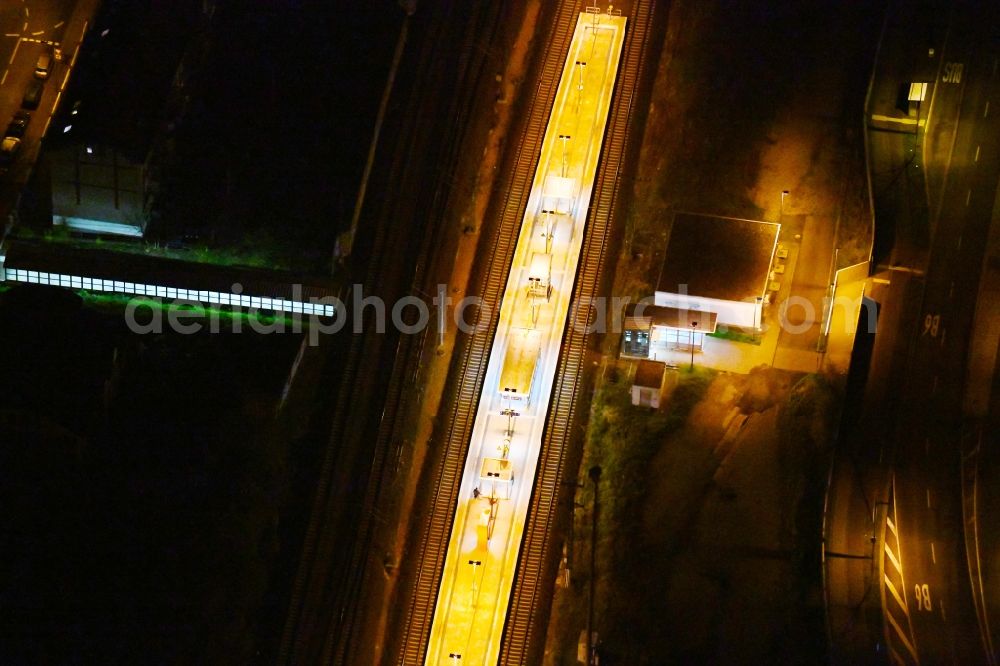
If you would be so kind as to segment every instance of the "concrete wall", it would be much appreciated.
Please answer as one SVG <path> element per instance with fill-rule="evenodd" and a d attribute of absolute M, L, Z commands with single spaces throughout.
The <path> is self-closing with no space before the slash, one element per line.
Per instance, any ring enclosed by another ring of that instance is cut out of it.
<path fill-rule="evenodd" d="M 756 302 L 739 302 L 705 298 L 687 294 L 678 294 L 656 291 L 654 305 L 684 309 L 712 311 L 717 313 L 717 321 L 719 325 L 729 325 L 752 329 L 759 323 Z"/>

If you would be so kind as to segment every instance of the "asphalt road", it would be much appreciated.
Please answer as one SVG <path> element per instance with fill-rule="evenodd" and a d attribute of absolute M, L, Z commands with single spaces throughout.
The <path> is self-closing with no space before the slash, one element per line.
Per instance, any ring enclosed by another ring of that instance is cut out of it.
<path fill-rule="evenodd" d="M 983 255 L 1000 169 L 1000 128 L 995 111 L 992 116 L 986 106 L 997 90 L 998 43 L 987 33 L 994 21 L 983 8 L 958 7 L 953 14 L 950 36 L 941 60 L 948 65 L 938 73 L 938 87 L 960 86 L 953 144 L 947 153 L 934 153 L 924 167 L 942 172 L 940 214 L 930 209 L 931 244 L 923 277 L 917 272 L 912 279 L 923 288 L 919 311 L 902 333 L 913 338 L 904 372 L 895 386 L 902 393 L 894 437 L 893 487 L 887 514 L 894 519 L 886 533 L 884 566 L 887 580 L 898 574 L 903 588 L 885 605 L 889 634 L 907 632 L 912 654 L 924 663 L 977 663 L 983 660 L 964 551 L 959 464 L 965 365 Z M 961 64 L 961 79 L 954 80 L 955 62 Z"/>
<path fill-rule="evenodd" d="M 997 44 L 987 32 L 993 22 L 982 7 L 958 6 L 953 13 L 935 85 L 948 92 L 938 97 L 937 118 L 954 118 L 949 149 L 929 151 L 924 167 L 942 182 L 939 211 L 929 205 L 924 231 L 930 241 L 927 253 L 915 252 L 912 244 L 901 268 L 913 270 L 909 281 L 920 297 L 911 300 L 919 305 L 900 334 L 911 339 L 905 369 L 893 383 L 900 396 L 893 437 L 892 490 L 882 553 L 887 644 L 906 663 L 977 663 L 983 660 L 965 558 L 959 466 L 965 362 L 985 243 L 1000 169 L 1000 147 L 996 115 L 990 115 L 986 105 L 996 90 Z M 933 114 L 927 131 L 935 131 Z M 956 106 L 953 116 L 945 99 Z M 921 238 L 919 233 L 900 237 Z"/>
<path fill-rule="evenodd" d="M 892 2 L 868 105 L 869 145 L 877 228 L 876 271 L 868 295 L 882 304 L 866 388 L 832 473 L 827 516 L 827 595 L 834 660 L 840 663 L 883 662 L 887 658 L 895 663 L 982 663 L 984 659 L 971 595 L 964 543 L 960 475 L 961 438 L 965 426 L 961 409 L 971 331 L 985 246 L 1000 172 L 1000 147 L 996 113 L 986 106 L 996 92 L 998 43 L 993 31 L 995 8 L 965 4 Z M 899 93 L 915 81 L 929 82 L 928 97 L 908 114 L 896 107 Z"/>
<path fill-rule="evenodd" d="M 53 69 L 45 83 L 43 95 L 37 109 L 31 110 L 31 120 L 26 133 L 16 163 L 0 182 L 0 218 L 5 219 L 13 204 L 16 192 L 26 181 L 38 152 L 42 136 L 56 105 L 58 92 L 65 84 L 74 50 L 81 39 L 84 25 L 96 5 L 92 0 L 16 0 L 3 3 L 0 7 L 0 68 L 0 130 L 5 129 L 11 117 L 20 108 L 25 89 L 34 78 L 35 65 L 40 54 L 57 46 L 64 50 L 63 62 L 53 62 Z"/>

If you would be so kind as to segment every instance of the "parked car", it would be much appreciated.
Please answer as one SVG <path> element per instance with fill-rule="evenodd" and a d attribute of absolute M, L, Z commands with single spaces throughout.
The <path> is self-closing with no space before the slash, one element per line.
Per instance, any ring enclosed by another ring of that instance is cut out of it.
<path fill-rule="evenodd" d="M 27 109 L 35 109 L 39 106 L 44 90 L 44 83 L 40 80 L 32 80 L 29 84 L 24 93 L 21 106 Z"/>
<path fill-rule="evenodd" d="M 34 75 L 37 78 L 43 80 L 47 79 L 52 70 L 53 60 L 52 54 L 44 51 L 38 58 Z"/>
<path fill-rule="evenodd" d="M 6 136 L 0 142 L 0 173 L 6 173 L 14 162 L 21 147 L 21 139 L 16 137 Z"/>
<path fill-rule="evenodd" d="M 5 136 L 16 137 L 23 137 L 25 133 L 30 120 L 30 113 L 19 109 L 14 115 L 5 132 Z"/>

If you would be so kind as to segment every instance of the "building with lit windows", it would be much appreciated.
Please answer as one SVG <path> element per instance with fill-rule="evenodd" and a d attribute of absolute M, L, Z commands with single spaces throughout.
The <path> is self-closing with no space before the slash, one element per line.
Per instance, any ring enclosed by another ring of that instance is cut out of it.
<path fill-rule="evenodd" d="M 772 274 L 772 264 L 776 252 L 780 225 L 775 223 L 678 212 L 674 219 L 657 282 L 652 305 L 636 304 L 625 313 L 622 355 L 639 358 L 657 358 L 657 352 L 677 350 L 702 349 L 705 335 L 715 333 L 719 327 L 754 331 L 760 329 L 763 309 L 768 296 L 780 287 L 780 276 Z"/>

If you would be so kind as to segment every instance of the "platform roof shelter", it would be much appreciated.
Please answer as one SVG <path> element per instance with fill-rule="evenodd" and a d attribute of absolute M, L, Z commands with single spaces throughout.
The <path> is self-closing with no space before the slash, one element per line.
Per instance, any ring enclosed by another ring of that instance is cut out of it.
<path fill-rule="evenodd" d="M 499 383 L 499 390 L 502 396 L 509 399 L 527 402 L 530 398 L 530 393 L 541 348 L 541 332 L 535 329 L 514 328 L 511 331 L 501 371 Z"/>

